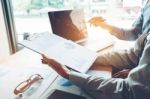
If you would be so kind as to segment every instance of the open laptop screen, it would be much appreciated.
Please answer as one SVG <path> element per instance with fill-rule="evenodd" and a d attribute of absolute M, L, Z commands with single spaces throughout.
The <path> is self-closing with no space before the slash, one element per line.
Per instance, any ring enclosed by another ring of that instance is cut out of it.
<path fill-rule="evenodd" d="M 83 10 L 79 9 L 75 10 L 68 10 L 54 11 L 48 12 L 49 17 L 52 29 L 52 31 L 53 33 L 62 37 L 70 40 L 75 41 L 81 40 L 87 38 L 87 31 L 86 24 L 84 18 L 84 14 Z"/>

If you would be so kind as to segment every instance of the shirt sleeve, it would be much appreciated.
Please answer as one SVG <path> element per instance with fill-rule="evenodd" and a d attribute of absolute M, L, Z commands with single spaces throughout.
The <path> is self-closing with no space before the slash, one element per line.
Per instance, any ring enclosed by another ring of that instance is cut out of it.
<path fill-rule="evenodd" d="M 142 30 L 143 24 L 143 9 L 142 9 L 140 14 L 139 14 L 137 18 L 132 25 L 133 28 L 132 31 L 135 37 L 138 38 L 140 34 L 141 35 L 143 32 L 142 33 L 143 28 Z"/>
<path fill-rule="evenodd" d="M 134 99 L 149 99 L 150 95 L 149 92 L 150 94 L 150 76 L 149 78 L 150 74 L 150 39 L 148 35 L 147 37 L 148 41 L 146 42 L 148 43 L 146 43 L 141 56 L 138 66 L 131 71 L 128 78 L 127 78 L 129 85 L 133 91 L 134 95 Z"/>
<path fill-rule="evenodd" d="M 150 95 L 150 77 L 149 79 L 150 71 L 150 40 L 149 40 L 148 40 L 144 48 L 138 65 L 133 69 L 131 71 L 126 79 L 116 78 L 107 78 L 97 77 L 91 76 L 87 74 L 84 74 L 73 72 L 70 74 L 69 79 L 75 84 L 80 87 L 84 90 L 95 99 L 149 99 Z M 148 38 L 149 39 L 150 39 L 150 37 Z"/>
<path fill-rule="evenodd" d="M 118 50 L 107 52 L 108 53 L 103 53 L 99 55 L 94 63 L 95 66 L 112 66 L 112 69 L 120 69 L 118 70 L 127 69 L 131 69 L 135 67 L 136 66 L 137 66 L 139 58 L 138 60 L 138 56 L 140 56 L 136 54 L 139 52 L 135 51 L 138 49 L 132 48 L 131 48 L 127 50 Z"/>
<path fill-rule="evenodd" d="M 91 76 L 87 74 L 82 74 L 74 72 L 73 71 L 70 75 L 70 78 L 69 78 L 73 83 L 81 88 L 91 96 L 92 98 L 97 99 L 124 99 L 123 97 L 126 95 L 128 95 L 128 97 L 127 99 L 132 99 L 130 98 L 129 97 L 131 97 L 130 93 L 131 92 L 127 91 L 128 84 L 127 84 L 124 79 L 116 78 L 112 78 L 108 79 L 97 77 Z"/>

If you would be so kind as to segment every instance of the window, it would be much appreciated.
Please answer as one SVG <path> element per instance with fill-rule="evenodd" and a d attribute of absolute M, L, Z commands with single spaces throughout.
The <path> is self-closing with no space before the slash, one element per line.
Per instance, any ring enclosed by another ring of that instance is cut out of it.
<path fill-rule="evenodd" d="M 11 0 L 13 9 L 15 23 L 16 31 L 18 42 L 23 41 L 21 40 L 26 39 L 32 35 L 33 35 L 36 33 L 46 32 L 45 31 L 51 32 L 51 28 L 47 13 L 47 12 L 51 10 L 68 9 L 73 9 L 82 8 L 85 10 L 86 18 L 87 19 L 91 18 L 93 16 L 100 15 L 98 16 L 103 16 L 106 18 L 108 18 L 113 24 L 115 21 L 115 24 L 121 26 L 121 25 L 126 26 L 124 25 L 128 26 L 134 19 L 141 8 L 141 6 L 144 0 L 134 0 L 131 4 L 131 0 Z M 137 3 L 132 3 L 135 2 Z"/>
<path fill-rule="evenodd" d="M 0 16 L 1 14 L 0 19 L 0 47 L 1 45 L 0 52 L 0 63 L 4 61 L 2 60 L 6 60 L 4 59 L 7 58 L 10 54 L 11 52 L 9 46 L 10 48 L 8 41 L 7 35 L 7 31 L 5 26 L 5 22 L 4 15 L 2 8 L 2 3 L 0 0 Z"/>

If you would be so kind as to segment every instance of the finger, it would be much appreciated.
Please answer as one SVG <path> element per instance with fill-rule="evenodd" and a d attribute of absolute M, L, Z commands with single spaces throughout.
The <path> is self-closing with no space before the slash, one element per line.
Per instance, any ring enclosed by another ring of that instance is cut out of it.
<path fill-rule="evenodd" d="M 41 59 L 43 63 L 44 61 L 47 62 L 47 59 L 45 55 L 43 54 L 41 54 L 41 55 L 43 59 Z"/>
<path fill-rule="evenodd" d="M 51 67 L 56 69 L 58 67 L 62 67 L 63 65 L 58 62 L 54 59 L 49 58 L 49 57 L 44 54 L 41 54 L 43 58 L 43 62 L 44 61 L 51 66 Z"/>
<path fill-rule="evenodd" d="M 41 54 L 41 56 L 44 58 L 42 59 L 46 59 L 46 58 L 45 54 Z"/>
<path fill-rule="evenodd" d="M 93 18 L 88 21 L 89 23 L 93 23 L 98 19 Z"/>
<path fill-rule="evenodd" d="M 41 54 L 43 58 L 43 61 L 44 59 L 47 63 L 50 59 L 50 58 L 44 54 Z"/>
<path fill-rule="evenodd" d="M 49 64 L 43 59 L 41 59 L 42 63 L 45 64 Z"/>

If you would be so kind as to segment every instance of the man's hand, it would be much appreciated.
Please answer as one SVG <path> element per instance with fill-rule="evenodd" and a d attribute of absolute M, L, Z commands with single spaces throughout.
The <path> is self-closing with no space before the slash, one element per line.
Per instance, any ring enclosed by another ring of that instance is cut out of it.
<path fill-rule="evenodd" d="M 65 66 L 57 62 L 56 60 L 52 59 L 47 56 L 43 54 L 42 53 L 43 60 L 42 58 L 42 63 L 47 64 L 55 70 L 58 74 L 67 79 L 69 79 L 69 75 L 71 71 Z"/>
<path fill-rule="evenodd" d="M 88 21 L 90 24 L 90 25 L 99 26 L 103 27 L 105 24 L 108 24 L 104 21 L 106 20 L 101 17 L 94 17 L 92 18 Z"/>

